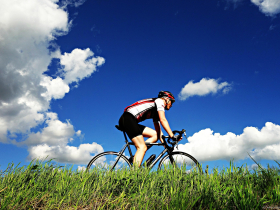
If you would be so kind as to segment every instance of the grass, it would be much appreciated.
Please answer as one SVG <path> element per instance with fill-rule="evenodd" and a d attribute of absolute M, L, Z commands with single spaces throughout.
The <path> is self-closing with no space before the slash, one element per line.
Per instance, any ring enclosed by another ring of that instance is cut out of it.
<path fill-rule="evenodd" d="M 70 168 L 60 168 L 49 162 L 32 161 L 28 167 L 18 167 L 11 164 L 0 176 L 0 209 L 94 209 L 210 209 L 273 209 L 273 206 L 280 206 L 280 170 L 276 168 L 270 168 L 264 169 L 260 167 L 250 172 L 246 166 L 236 167 L 231 163 L 230 168 L 225 168 L 219 172 L 218 169 L 213 169 L 211 173 L 200 174 L 196 171 L 186 174 L 178 169 L 170 169 L 155 171 L 150 171 L 146 169 L 134 170 L 125 169 L 114 172 L 108 172 L 100 170 L 84 171 L 75 171 Z"/>

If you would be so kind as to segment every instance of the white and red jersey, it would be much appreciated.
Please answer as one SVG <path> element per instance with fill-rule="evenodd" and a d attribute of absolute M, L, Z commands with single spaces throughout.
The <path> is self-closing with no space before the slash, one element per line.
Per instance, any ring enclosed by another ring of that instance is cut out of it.
<path fill-rule="evenodd" d="M 159 121 L 158 111 L 165 111 L 165 105 L 163 100 L 159 98 L 149 98 L 147 99 L 146 99 L 138 101 L 131 105 L 125 108 L 124 112 L 128 112 L 135 116 L 135 117 L 139 123 L 140 122 L 143 121 L 147 119 L 153 119 L 153 121 Z"/>

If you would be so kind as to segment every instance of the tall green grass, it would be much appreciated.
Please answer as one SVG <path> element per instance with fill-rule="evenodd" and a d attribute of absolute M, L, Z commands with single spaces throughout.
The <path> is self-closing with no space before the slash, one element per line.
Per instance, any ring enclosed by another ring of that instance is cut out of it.
<path fill-rule="evenodd" d="M 270 168 L 264 169 L 260 167 L 250 172 L 247 166 L 236 167 L 231 163 L 230 168 L 224 168 L 220 171 L 214 169 L 208 173 L 200 174 L 196 171 L 186 174 L 181 170 L 168 168 L 164 170 L 154 171 L 150 171 L 146 169 L 125 169 L 115 172 L 111 172 L 99 170 L 85 171 L 75 171 L 70 168 L 65 167 L 61 168 L 57 167 L 50 162 L 32 161 L 28 167 L 18 167 L 11 164 L 0 176 L 0 209 L 95 209 L 262 209 L 271 206 L 280 206 L 280 170 L 276 168 Z"/>

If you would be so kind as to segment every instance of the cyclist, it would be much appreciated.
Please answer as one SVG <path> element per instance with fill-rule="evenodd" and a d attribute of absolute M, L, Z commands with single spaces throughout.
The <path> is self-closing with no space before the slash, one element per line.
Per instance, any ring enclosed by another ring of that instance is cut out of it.
<path fill-rule="evenodd" d="M 155 143 L 158 139 L 163 143 L 162 137 L 161 124 L 170 137 L 174 137 L 174 135 L 165 116 L 165 110 L 169 110 L 175 101 L 173 94 L 168 91 L 160 91 L 157 98 L 150 98 L 138 101 L 131 105 L 125 108 L 124 112 L 119 120 L 119 126 L 124 130 L 135 145 L 137 150 L 134 157 L 133 163 L 137 163 L 139 167 L 143 160 L 145 154 L 148 148 L 147 147 L 144 140 L 144 136 L 149 138 L 145 142 Z M 138 123 L 148 119 L 152 118 L 153 119 L 155 130 L 140 124 Z"/>

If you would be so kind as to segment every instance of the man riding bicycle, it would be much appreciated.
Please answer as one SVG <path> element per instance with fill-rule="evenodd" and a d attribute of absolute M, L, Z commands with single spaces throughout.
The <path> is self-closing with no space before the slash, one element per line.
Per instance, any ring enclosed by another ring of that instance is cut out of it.
<path fill-rule="evenodd" d="M 143 160 L 145 154 L 148 148 L 147 147 L 144 140 L 144 136 L 148 138 L 145 142 L 154 143 L 159 140 L 163 143 L 162 137 L 161 125 L 172 139 L 174 135 L 165 116 L 165 110 L 169 110 L 175 101 L 173 94 L 168 91 L 160 91 L 157 98 L 150 98 L 138 101 L 131 105 L 125 108 L 124 112 L 119 120 L 119 126 L 124 130 L 135 145 L 137 150 L 133 159 L 133 163 L 137 163 L 139 167 Z M 153 119 L 155 130 L 140 124 L 138 123 L 148 119 Z"/>

